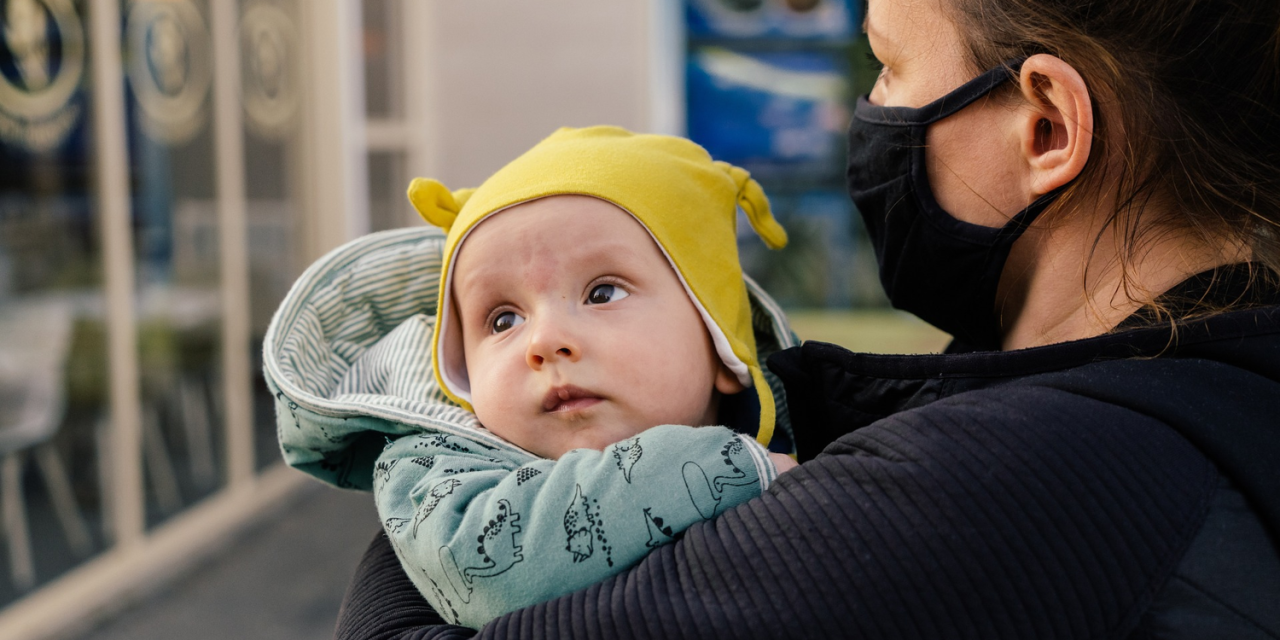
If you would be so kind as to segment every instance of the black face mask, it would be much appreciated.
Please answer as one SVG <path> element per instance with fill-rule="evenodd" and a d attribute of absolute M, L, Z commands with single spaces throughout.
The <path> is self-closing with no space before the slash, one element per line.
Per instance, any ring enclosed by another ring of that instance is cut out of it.
<path fill-rule="evenodd" d="M 931 190 L 926 169 L 926 135 L 929 125 L 954 114 L 1014 77 L 1004 64 L 985 73 L 943 97 L 921 108 L 875 106 L 860 97 L 850 126 L 847 174 L 849 194 L 861 213 L 879 261 L 880 278 L 892 306 L 913 313 L 972 347 L 996 349 L 1000 346 L 1000 326 L 995 310 L 996 287 L 1013 243 L 1057 196 L 1058 190 L 1041 197 L 999 229 L 960 221 L 942 209 Z M 1022 60 L 1009 63 L 1016 73 Z"/>

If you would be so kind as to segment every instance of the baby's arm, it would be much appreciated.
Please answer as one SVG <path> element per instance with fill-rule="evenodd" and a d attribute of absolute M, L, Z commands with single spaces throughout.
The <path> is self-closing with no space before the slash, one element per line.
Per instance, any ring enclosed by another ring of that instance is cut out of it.
<path fill-rule="evenodd" d="M 759 495 L 777 475 L 766 451 L 751 439 L 721 427 L 694 427 L 660 426 L 601 450 L 573 450 L 555 461 L 499 451 L 454 435 L 405 436 L 391 444 L 379 458 L 374 488 L 378 509 L 390 540 L 407 573 L 429 602 L 448 620 L 477 628 L 498 615 L 583 588 L 635 564 L 652 549 L 670 541 L 691 525 Z"/>
<path fill-rule="evenodd" d="M 770 459 L 774 464 L 778 475 L 786 472 L 798 466 L 797 460 L 786 454 L 771 452 L 767 453 Z"/>

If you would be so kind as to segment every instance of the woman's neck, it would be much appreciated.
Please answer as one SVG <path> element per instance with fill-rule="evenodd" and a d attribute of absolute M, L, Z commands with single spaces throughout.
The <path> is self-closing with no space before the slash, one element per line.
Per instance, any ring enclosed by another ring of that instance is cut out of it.
<path fill-rule="evenodd" d="M 1099 233 L 1099 225 L 1066 223 L 1031 229 L 1014 246 L 1000 284 L 999 309 L 1004 331 L 1003 350 L 1012 350 L 1081 339 L 1106 333 L 1140 308 L 1190 276 L 1218 266 L 1248 259 L 1247 248 L 1225 242 L 1213 247 L 1189 233 L 1172 231 L 1152 232 L 1140 240 L 1141 244 L 1122 269 L 1121 253 L 1111 228 Z"/>

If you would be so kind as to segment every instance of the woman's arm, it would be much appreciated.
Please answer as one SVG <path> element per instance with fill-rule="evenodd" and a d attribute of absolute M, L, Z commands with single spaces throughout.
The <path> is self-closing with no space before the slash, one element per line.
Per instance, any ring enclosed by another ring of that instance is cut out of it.
<path fill-rule="evenodd" d="M 458 436 L 434 434 L 403 437 L 390 445 L 379 458 L 374 486 L 376 503 L 389 539 L 410 578 L 445 620 L 476 628 L 498 615 L 588 586 L 635 564 L 653 549 L 672 541 L 687 527 L 759 495 L 776 474 L 766 451 L 749 439 L 722 427 L 693 428 L 668 425 L 654 428 L 602 450 L 573 450 L 555 461 L 509 456 Z"/>
<path fill-rule="evenodd" d="M 442 639 L 468 638 L 476 634 L 474 630 L 447 624 L 423 598 L 404 572 L 384 532 L 379 530 L 363 556 L 344 598 L 334 635 L 335 640 L 349 640 L 379 638 L 387 640 L 399 639 Z"/>
<path fill-rule="evenodd" d="M 843 436 L 821 455 L 779 478 L 765 495 L 689 529 L 679 542 L 657 549 L 634 568 L 575 593 L 502 616 L 483 628 L 479 637 L 508 638 L 1001 637 L 1122 638 L 1133 626 L 1200 526 L 1218 474 L 1198 452 L 1162 423 L 1121 408 L 1051 389 L 1015 388 L 965 394 L 883 420 Z M 353 593 L 390 584 L 391 576 L 379 574 L 353 586 Z M 400 630 L 413 633 L 436 633 L 439 628 L 407 622 Z"/>

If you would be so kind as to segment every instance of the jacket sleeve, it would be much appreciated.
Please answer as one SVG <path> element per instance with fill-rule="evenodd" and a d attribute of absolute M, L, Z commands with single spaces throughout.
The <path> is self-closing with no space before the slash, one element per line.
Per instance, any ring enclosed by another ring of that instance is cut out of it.
<path fill-rule="evenodd" d="M 1056 390 L 1020 388 L 963 394 L 884 419 L 840 437 L 820 456 L 781 476 L 765 495 L 691 528 L 679 542 L 657 549 L 632 569 L 575 593 L 502 616 L 480 631 L 485 638 L 742 638 L 809 637 L 888 638 L 1121 638 L 1131 631 L 1201 525 L 1218 479 L 1215 469 L 1193 447 L 1162 423 L 1122 408 Z M 437 627 L 407 624 L 405 637 L 439 631 Z"/>
<path fill-rule="evenodd" d="M 498 615 L 586 587 L 635 564 L 653 549 L 673 541 L 685 528 L 759 495 L 776 473 L 762 446 L 723 427 L 692 428 L 668 425 L 654 428 L 602 450 L 573 450 L 555 461 L 503 453 L 454 435 L 434 434 L 404 437 L 388 446 L 378 461 L 373 490 L 384 527 L 410 579 L 445 620 L 476 628 Z"/>

